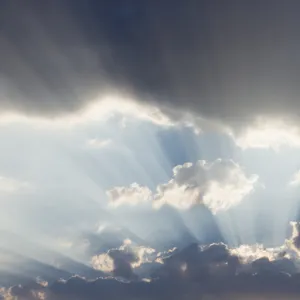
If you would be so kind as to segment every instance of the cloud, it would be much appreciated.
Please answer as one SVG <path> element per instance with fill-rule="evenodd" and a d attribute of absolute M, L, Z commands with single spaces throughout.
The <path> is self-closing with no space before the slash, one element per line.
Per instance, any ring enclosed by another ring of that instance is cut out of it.
<path fill-rule="evenodd" d="M 44 287 L 43 285 L 34 282 L 30 285 L 24 286 L 19 285 L 11 287 L 7 292 L 4 299 L 18 299 L 39 300 L 44 300 L 46 296 L 45 294 Z"/>
<path fill-rule="evenodd" d="M 290 240 L 291 245 L 299 254 L 300 246 L 300 223 L 298 222 L 291 222 L 292 230 L 292 236 Z"/>
<path fill-rule="evenodd" d="M 173 178 L 167 184 L 158 186 L 158 193 L 154 200 L 160 205 L 164 202 L 179 208 L 188 208 L 198 203 L 203 203 L 215 213 L 220 210 L 226 210 L 242 201 L 244 197 L 248 195 L 254 189 L 254 185 L 258 178 L 257 174 L 248 177 L 240 166 L 231 160 L 223 160 L 219 159 L 211 163 L 204 161 L 199 161 L 195 164 L 188 163 L 178 166 L 173 169 Z"/>
<path fill-rule="evenodd" d="M 235 129 L 231 134 L 237 145 L 243 149 L 252 148 L 259 148 L 263 149 L 270 148 L 274 149 L 278 151 L 282 146 L 290 147 L 299 148 L 300 144 L 300 134 L 298 125 L 294 124 L 290 124 L 281 120 L 275 120 L 262 119 L 255 121 L 255 123 L 245 127 L 241 129 Z"/>
<path fill-rule="evenodd" d="M 114 265 L 113 259 L 110 257 L 108 253 L 101 253 L 103 254 L 97 255 L 92 257 L 91 262 L 92 266 L 97 270 L 100 270 L 106 273 L 110 273 L 113 271 Z"/>
<path fill-rule="evenodd" d="M 124 241 L 123 245 L 116 249 L 111 249 L 107 252 L 99 255 L 93 256 L 91 260 L 92 265 L 95 269 L 100 270 L 106 273 L 111 275 L 120 276 L 130 279 L 137 268 L 140 268 L 143 264 L 152 263 L 158 258 L 158 254 L 155 249 L 139 245 L 134 245 L 131 240 L 128 239 Z M 125 272 L 124 273 L 122 269 L 125 268 Z"/>
<path fill-rule="evenodd" d="M 230 252 L 233 256 L 234 255 L 241 257 L 243 263 L 248 264 L 254 261 L 262 258 L 266 258 L 271 261 L 275 260 L 275 259 L 279 258 L 280 254 L 284 252 L 284 248 L 267 248 L 260 244 L 256 244 L 252 245 L 242 245 L 236 248 L 231 249 Z"/>
<path fill-rule="evenodd" d="M 143 187 L 135 183 L 128 187 L 115 187 L 112 189 L 106 192 L 107 195 L 109 199 L 110 204 L 115 207 L 119 206 L 123 204 L 131 205 L 135 205 L 147 202 L 151 200 L 152 194 L 150 189 L 146 187 Z"/>
<path fill-rule="evenodd" d="M 106 95 L 99 95 L 89 102 L 81 109 L 79 111 L 73 112 L 66 111 L 65 113 L 56 115 L 51 117 L 41 114 L 26 115 L 24 112 L 12 111 L 3 111 L 1 115 L 0 125 L 15 124 L 27 124 L 35 127 L 35 128 L 51 130 L 70 130 L 77 126 L 83 126 L 87 124 L 93 124 L 97 122 L 104 122 L 115 116 L 120 117 L 120 126 L 125 127 L 127 122 L 135 120 L 140 120 L 152 123 L 167 128 L 177 124 L 181 124 L 181 120 L 172 120 L 157 107 L 146 103 L 144 104 L 137 101 L 134 96 L 126 95 L 122 95 L 118 92 L 114 91 Z"/>
<path fill-rule="evenodd" d="M 146 282 L 138 282 L 129 284 L 111 280 L 98 280 L 94 282 L 86 282 L 82 279 L 77 278 L 71 279 L 65 283 L 61 282 L 51 289 L 50 288 L 49 299 L 59 299 L 62 295 L 67 299 L 71 298 L 75 296 L 79 299 L 96 299 L 102 297 L 112 299 L 118 299 L 119 296 L 123 299 L 130 299 L 134 298 L 143 299 L 196 299 L 200 297 L 204 299 L 239 299 L 246 297 L 246 299 L 260 299 L 259 296 L 264 295 L 265 299 L 286 299 L 285 297 L 296 300 L 298 295 L 295 282 L 293 285 L 294 278 L 287 278 L 282 275 L 278 275 L 266 282 L 260 282 L 261 278 L 252 276 L 245 278 L 222 278 L 223 284 L 219 279 L 215 284 L 215 288 L 213 288 L 213 282 L 208 281 L 205 286 L 186 281 L 185 282 L 171 281 L 163 281 L 165 282 L 156 281 L 148 283 Z M 280 285 L 271 287 L 275 283 Z M 285 282 L 280 284 L 280 279 Z M 286 290 L 290 287 L 290 291 Z"/>
<path fill-rule="evenodd" d="M 26 285 L 1 290 L 5 297 L 12 296 L 29 299 L 45 299 L 43 298 L 33 298 L 42 295 L 48 300 L 71 299 L 97 299 L 102 298 L 121 299 L 197 299 L 201 297 L 205 299 L 261 299 L 262 295 L 266 299 L 299 299 L 300 292 L 299 285 L 299 275 L 300 269 L 297 263 L 299 256 L 286 258 L 278 254 L 281 247 L 289 251 L 288 244 L 272 249 L 264 249 L 259 246 L 244 245 L 238 249 L 230 248 L 224 244 L 220 243 L 203 246 L 192 244 L 181 250 L 172 250 L 164 254 L 159 268 L 154 269 L 150 280 L 141 280 L 134 276 L 131 263 L 136 261 L 136 257 L 126 249 L 112 250 L 111 256 L 114 260 L 116 275 L 124 276 L 127 280 L 111 277 L 88 280 L 79 276 L 73 276 L 67 280 L 58 280 L 52 284 L 48 285 L 41 282 L 30 282 Z M 271 257 L 267 253 L 275 252 Z M 255 255 L 249 256 L 249 251 Z M 129 246 L 128 242 L 123 246 Z"/>
<path fill-rule="evenodd" d="M 158 208 L 165 204 L 171 205 L 179 209 L 187 209 L 197 204 L 204 204 L 214 213 L 223 210 L 227 210 L 231 207 L 239 203 L 254 190 L 254 186 L 258 179 L 258 175 L 246 175 L 242 167 L 231 160 L 223 160 L 219 159 L 211 163 L 201 160 L 194 164 L 188 163 L 176 166 L 173 170 L 173 176 L 171 180 L 165 184 L 158 185 L 156 193 L 151 193 L 147 187 L 141 187 L 136 184 L 128 188 L 122 187 L 115 188 L 108 192 L 109 197 L 111 202 L 119 204 L 127 204 L 134 205 L 151 200 L 154 207 Z"/>
<path fill-rule="evenodd" d="M 72 115 L 72 120 L 98 99 L 108 95 L 123 95 L 115 101 L 111 99 L 94 112 L 98 116 L 116 101 L 115 110 L 122 111 L 121 107 L 127 106 L 126 97 L 139 101 L 139 107 L 150 107 L 157 111 L 149 114 L 135 109 L 129 105 L 136 116 L 141 116 L 163 123 L 193 115 L 194 121 L 199 118 L 231 128 L 234 133 L 242 129 L 243 134 L 237 136 L 237 143 L 243 147 L 266 147 L 284 143 L 299 147 L 299 136 L 279 128 L 277 134 L 274 130 L 254 127 L 257 118 L 265 119 L 267 123 L 280 121 L 288 131 L 299 124 L 299 93 L 297 59 L 299 48 L 297 41 L 298 3 L 294 2 L 269 1 L 265 3 L 247 4 L 243 2 L 215 0 L 213 5 L 208 1 L 186 3 L 174 1 L 172 12 L 168 5 L 134 1 L 121 3 L 117 0 L 109 2 L 89 0 L 87 6 L 69 1 L 63 4 L 56 0 L 41 7 L 32 1 L 27 5 L 20 5 L 17 12 L 12 4 L 6 1 L 0 5 L 6 14 L 3 18 L 4 29 L 1 34 L 1 86 L 0 109 L 3 114 L 15 114 L 45 118 L 59 118 Z M 271 133 L 266 140 L 262 140 L 260 132 Z M 26 27 L 26 40 L 20 31 Z M 172 111 L 182 117 L 174 119 Z M 62 125 L 70 123 L 62 118 Z"/>

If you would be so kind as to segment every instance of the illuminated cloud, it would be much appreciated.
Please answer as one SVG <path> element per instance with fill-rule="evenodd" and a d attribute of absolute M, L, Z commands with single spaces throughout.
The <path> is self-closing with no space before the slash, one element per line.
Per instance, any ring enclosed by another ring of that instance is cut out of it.
<path fill-rule="evenodd" d="M 110 204 L 115 207 L 119 206 L 123 204 L 131 205 L 135 205 L 143 203 L 146 203 L 151 200 L 152 196 L 152 193 L 150 189 L 146 187 L 143 187 L 135 183 L 128 187 L 115 187 L 106 193 L 109 199 Z"/>
<path fill-rule="evenodd" d="M 214 213 L 224 210 L 228 210 L 229 208 L 238 204 L 248 195 L 254 190 L 258 177 L 257 175 L 246 175 L 242 167 L 231 160 L 223 160 L 219 159 L 211 163 L 204 161 L 199 161 L 194 164 L 188 163 L 176 166 L 173 170 L 173 176 L 171 180 L 165 184 L 158 185 L 156 193 L 152 193 L 147 187 L 141 187 L 135 184 L 130 187 L 117 187 L 107 192 L 111 203 L 122 204 L 126 204 L 135 205 L 152 200 L 152 203 L 155 208 L 160 208 L 163 204 L 168 204 L 179 209 L 187 209 L 198 204 L 204 204 Z"/>
<path fill-rule="evenodd" d="M 94 269 L 102 271 L 106 273 L 112 273 L 114 268 L 114 264 L 113 260 L 109 255 L 108 253 L 104 253 L 97 256 L 93 256 L 91 260 L 91 264 Z"/>
<path fill-rule="evenodd" d="M 251 263 L 256 260 L 263 258 L 267 258 L 268 260 L 273 261 L 279 258 L 280 254 L 281 253 L 287 248 L 283 246 L 276 248 L 267 248 L 261 244 L 255 244 L 253 245 L 240 245 L 239 247 L 230 249 L 229 250 L 231 254 L 240 257 L 241 261 L 245 264 L 247 264 Z"/>
<path fill-rule="evenodd" d="M 0 121 L 0 125 L 15 124 L 26 124 L 38 126 L 43 129 L 62 130 L 71 129 L 76 126 L 106 121 L 110 118 L 116 115 L 122 116 L 123 120 L 123 125 L 132 119 L 139 120 L 148 121 L 161 126 L 165 127 L 173 126 L 174 123 L 167 115 L 163 114 L 159 108 L 155 106 L 137 102 L 134 98 L 114 92 L 115 93 L 97 97 L 80 110 L 75 112 L 66 112 L 66 114 L 53 116 L 35 115 L 29 116 L 21 112 L 3 112 Z"/>
<path fill-rule="evenodd" d="M 300 148 L 300 132 L 298 126 L 295 124 L 289 124 L 283 121 L 279 120 L 270 120 L 261 118 L 257 122 L 241 130 L 236 130 L 236 132 L 231 134 L 237 145 L 243 149 L 252 148 L 271 148 L 277 150 L 284 146 L 291 147 Z"/>
<path fill-rule="evenodd" d="M 151 263 L 155 262 L 158 256 L 159 256 L 155 249 L 139 245 L 135 245 L 128 239 L 124 241 L 123 245 L 116 249 L 110 249 L 108 252 L 93 256 L 91 260 L 91 265 L 97 270 L 104 272 L 109 275 L 113 275 L 114 270 L 116 266 L 114 256 L 116 250 L 119 254 L 119 260 L 123 252 L 125 254 L 124 259 L 126 259 L 126 253 L 132 255 L 133 259 L 129 261 L 129 265 L 133 270 L 140 267 L 144 264 Z"/>
<path fill-rule="evenodd" d="M 257 175 L 247 176 L 239 165 L 231 160 L 223 160 L 219 159 L 212 163 L 204 161 L 199 161 L 195 164 L 187 163 L 183 165 L 175 167 L 173 171 L 173 178 L 166 184 L 158 186 L 158 192 L 155 198 L 156 205 L 160 206 L 161 204 L 166 203 L 173 205 L 178 208 L 188 208 L 198 203 L 203 203 L 214 213 L 222 210 L 226 210 L 239 203 L 250 193 L 254 190 L 254 185 L 258 179 Z"/>
<path fill-rule="evenodd" d="M 287 241 L 288 245 L 299 255 L 300 255 L 300 223 L 298 222 L 290 222 L 290 224 L 292 227 L 292 235 L 290 239 L 288 240 Z"/>

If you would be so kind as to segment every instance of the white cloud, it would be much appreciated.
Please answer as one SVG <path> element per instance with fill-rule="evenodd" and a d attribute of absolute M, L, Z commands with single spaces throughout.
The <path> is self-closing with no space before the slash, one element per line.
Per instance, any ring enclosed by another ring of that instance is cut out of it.
<path fill-rule="evenodd" d="M 147 202 L 151 199 L 152 193 L 148 187 L 143 187 L 135 183 L 128 187 L 115 187 L 106 193 L 109 199 L 110 206 L 111 205 L 115 207 L 119 206 L 123 204 L 134 205 Z"/>
<path fill-rule="evenodd" d="M 248 177 L 240 166 L 231 160 L 223 160 L 219 159 L 212 163 L 204 161 L 199 161 L 195 164 L 187 163 L 183 165 L 175 167 L 173 171 L 174 175 L 172 179 L 166 184 L 158 186 L 158 192 L 155 198 L 156 205 L 160 206 L 165 203 L 169 204 L 182 209 L 188 208 L 197 203 L 203 203 L 215 213 L 221 210 L 226 210 L 242 201 L 244 197 L 248 195 L 254 188 L 254 184 L 258 179 L 258 175 L 252 175 Z"/>
<path fill-rule="evenodd" d="M 254 124 L 240 130 L 231 131 L 230 134 L 233 138 L 236 144 L 243 149 L 252 148 L 271 148 L 277 150 L 283 146 L 293 147 L 300 148 L 300 134 L 299 127 L 288 123 L 282 120 L 274 120 L 259 118 Z"/>
<path fill-rule="evenodd" d="M 113 93 L 109 95 L 100 96 L 88 105 L 76 113 L 72 113 L 56 116 L 58 117 L 36 116 L 28 116 L 25 114 L 14 112 L 10 112 L 2 113 L 1 116 L 0 125 L 13 124 L 28 124 L 37 125 L 41 128 L 62 129 L 72 128 L 75 126 L 95 122 L 104 121 L 117 114 L 123 115 L 123 122 L 125 122 L 127 117 L 129 119 L 134 118 L 140 120 L 148 121 L 161 126 L 173 126 L 174 122 L 156 106 L 138 102 L 129 95 L 122 95 Z"/>
<path fill-rule="evenodd" d="M 241 245 L 238 247 L 229 249 L 230 254 L 233 255 L 238 256 L 243 264 L 248 264 L 258 259 L 263 258 L 267 258 L 271 261 L 278 259 L 279 254 L 286 249 L 285 245 L 275 248 L 266 248 L 264 245 L 260 244 L 254 244 L 252 245 Z"/>
<path fill-rule="evenodd" d="M 142 187 L 136 184 L 127 188 L 125 187 L 117 187 L 107 192 L 111 203 L 115 203 L 115 205 L 126 204 L 134 205 L 152 200 L 153 207 L 158 208 L 165 204 L 171 205 L 179 209 L 187 209 L 196 204 L 202 203 L 209 207 L 214 214 L 222 210 L 226 210 L 239 203 L 249 194 L 254 190 L 254 186 L 258 179 L 257 175 L 247 176 L 242 168 L 237 164 L 231 160 L 223 160 L 219 159 L 211 163 L 201 160 L 195 164 L 187 163 L 177 166 L 173 170 L 173 178 L 168 182 L 157 187 L 156 193 L 152 193 L 147 187 Z"/>
<path fill-rule="evenodd" d="M 114 263 L 112 258 L 110 257 L 108 253 L 101 253 L 103 254 L 93 256 L 91 260 L 91 264 L 94 269 L 102 271 L 106 273 L 110 273 L 113 272 L 114 267 Z"/>

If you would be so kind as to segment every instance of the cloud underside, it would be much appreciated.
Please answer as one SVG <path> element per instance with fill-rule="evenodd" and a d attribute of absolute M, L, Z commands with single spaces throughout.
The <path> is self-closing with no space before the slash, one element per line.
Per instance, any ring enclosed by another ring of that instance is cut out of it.
<path fill-rule="evenodd" d="M 299 251 L 299 223 L 292 222 L 292 235 L 281 246 L 273 248 L 267 248 L 262 245 L 241 245 L 235 248 L 230 248 L 221 242 L 208 245 L 199 245 L 195 243 L 183 248 L 160 252 L 154 249 L 138 245 L 126 238 L 122 247 L 111 249 L 96 257 L 92 261 L 94 267 L 102 267 L 103 273 L 97 270 L 93 273 L 86 267 L 86 278 L 71 273 L 55 267 L 17 256 L 13 256 L 12 252 L 1 250 L 1 254 L 13 258 L 15 269 L 5 269 L 1 263 L 0 279 L 1 283 L 0 294 L 5 299 L 66 299 L 97 299 L 102 298 L 119 299 L 199 299 L 199 295 L 204 299 L 259 299 L 263 296 L 267 299 L 299 299 L 300 295 L 299 282 L 300 278 Z M 78 270 L 84 270 L 81 266 L 65 259 L 60 262 L 61 267 L 67 269 L 72 266 Z M 53 255 L 52 251 L 48 251 L 47 255 Z M 9 284 L 16 284 L 9 288 Z M 109 268 L 103 269 L 104 265 Z"/>
<path fill-rule="evenodd" d="M 258 177 L 257 175 L 246 175 L 242 167 L 231 160 L 225 160 L 219 159 L 211 163 L 204 161 L 199 161 L 194 164 L 188 163 L 176 166 L 173 170 L 173 178 L 167 183 L 158 185 L 155 193 L 152 193 L 149 188 L 134 184 L 129 187 L 116 187 L 108 191 L 107 194 L 111 205 L 115 207 L 125 204 L 132 206 L 151 202 L 154 208 L 159 208 L 163 205 L 167 204 L 179 209 L 188 209 L 198 204 L 203 204 L 209 208 L 213 213 L 224 210 L 228 210 L 229 208 L 238 204 L 254 190 Z"/>
<path fill-rule="evenodd" d="M 111 249 L 107 254 L 112 259 L 113 271 L 113 277 L 90 279 L 74 276 L 68 279 L 61 279 L 48 283 L 41 278 L 35 281 L 30 279 L 24 284 L 2 289 L 2 294 L 6 300 L 12 298 L 19 299 L 98 299 L 102 297 L 112 299 L 200 299 L 228 299 L 262 299 L 299 299 L 300 295 L 299 283 L 300 277 L 297 252 L 299 245 L 296 240 L 299 235 L 299 224 L 294 223 L 292 237 L 280 247 L 267 249 L 260 245 L 243 245 L 238 248 L 229 249 L 225 244 L 213 244 L 206 246 L 201 246 L 194 244 L 180 250 L 174 249 L 164 253 L 157 253 L 161 258 L 160 264 L 154 265 L 157 259 L 140 261 L 143 256 L 140 250 L 145 248 L 137 247 L 126 241 L 123 246 L 118 249 Z M 147 279 L 134 274 L 144 265 L 148 267 Z M 154 250 L 148 249 L 148 254 L 153 254 Z"/>
<path fill-rule="evenodd" d="M 1 11 L 5 26 L 1 36 L 1 89 L 0 106 L 2 112 L 12 111 L 41 116 L 59 116 L 75 112 L 85 107 L 98 97 L 117 91 L 122 95 L 130 95 L 135 100 L 158 107 L 171 119 L 178 115 L 180 111 L 233 126 L 236 130 L 246 127 L 262 116 L 271 119 L 278 119 L 293 125 L 298 124 L 300 110 L 298 76 L 298 55 L 300 47 L 297 41 L 298 3 L 292 2 L 271 1 L 250 3 L 231 1 L 189 1 L 185 3 L 178 1 L 172 2 L 172 11 L 166 4 L 147 1 L 142 2 L 96 1 L 89 0 L 87 5 L 67 1 L 64 5 L 55 0 L 42 6 L 34 6 L 32 1 L 26 6 L 20 4 L 17 11 L 9 1 L 3 1 Z M 20 28 L 26 31 L 20 35 Z"/>
<path fill-rule="evenodd" d="M 122 283 L 112 280 L 100 280 L 93 282 L 87 282 L 79 278 L 73 278 L 66 283 L 56 284 L 50 293 L 48 289 L 41 289 L 41 291 L 33 291 L 15 287 L 13 290 L 13 295 L 20 295 L 20 297 L 12 299 L 47 299 L 51 300 L 74 299 L 78 300 L 89 299 L 99 299 L 99 297 L 106 297 L 110 299 L 198 299 L 224 299 L 247 299 L 251 300 L 268 299 L 276 299 L 280 300 L 289 299 L 299 299 L 299 295 L 297 286 L 297 279 L 293 285 L 291 278 L 289 284 L 281 284 L 278 288 L 278 281 L 274 281 L 267 283 L 261 283 L 261 278 L 250 278 L 238 280 L 230 286 L 224 287 L 230 279 L 228 279 L 224 282 L 205 282 L 206 288 L 190 283 L 167 282 L 162 288 L 159 283 L 129 283 L 131 284 Z M 217 292 L 212 290 L 218 289 Z M 8 295 L 7 299 L 11 299 Z"/>

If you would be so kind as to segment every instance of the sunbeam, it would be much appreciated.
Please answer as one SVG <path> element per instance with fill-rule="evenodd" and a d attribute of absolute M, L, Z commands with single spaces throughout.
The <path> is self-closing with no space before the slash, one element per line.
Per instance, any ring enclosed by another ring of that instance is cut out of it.
<path fill-rule="evenodd" d="M 21 2 L 2 0 L 0 6 L 0 300 L 160 299 L 190 300 L 197 299 L 300 299 L 300 157 L 299 50 L 299 1 L 175 0 L 171 1 L 129 0 L 42 1 L 30 0 Z"/>

